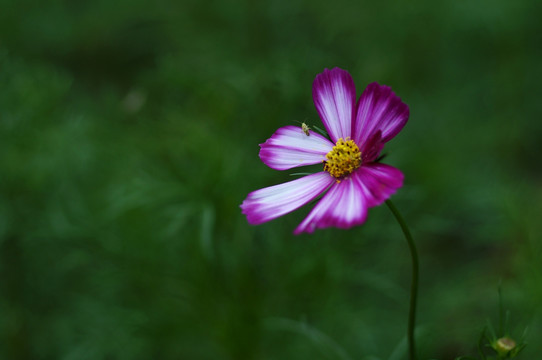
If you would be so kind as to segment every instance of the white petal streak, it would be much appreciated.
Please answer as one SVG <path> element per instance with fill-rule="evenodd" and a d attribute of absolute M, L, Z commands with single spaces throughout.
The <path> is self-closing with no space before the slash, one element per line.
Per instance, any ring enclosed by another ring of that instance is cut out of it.
<path fill-rule="evenodd" d="M 318 112 L 333 142 L 335 142 L 340 138 L 350 137 L 352 130 L 352 123 L 356 100 L 356 92 L 354 83 L 352 78 L 348 72 L 339 68 L 335 68 L 331 70 L 326 69 L 315 78 L 313 85 L 313 99 Z"/>
<path fill-rule="evenodd" d="M 335 180 L 326 172 L 320 172 L 315 174 L 310 175 L 288 182 L 254 191 L 248 195 L 241 205 L 242 213 L 246 215 L 249 223 L 254 224 L 260 224 L 276 218 L 295 210 L 313 200 L 328 188 Z"/>
<path fill-rule="evenodd" d="M 278 129 L 265 143 L 261 144 L 260 157 L 265 164 L 274 169 L 279 170 L 285 170 L 300 166 L 310 165 L 320 163 L 325 159 L 325 155 L 333 149 L 333 144 L 326 138 L 310 130 L 308 137 L 299 126 L 287 126 Z"/>
<path fill-rule="evenodd" d="M 368 85 L 362 94 L 358 103 L 356 112 L 356 116 L 353 128 L 353 139 L 359 144 L 363 144 L 374 135 L 377 131 L 381 131 L 382 135 L 382 142 L 386 142 L 392 139 L 405 125 L 409 116 L 409 108 L 388 86 L 380 85 L 376 82 Z"/>
<path fill-rule="evenodd" d="M 331 186 L 331 188 L 295 230 L 293 234 L 298 234 L 304 232 L 312 233 L 317 228 L 335 227 L 342 228 L 347 228 L 364 223 L 367 216 L 367 204 L 357 181 L 351 177 Z"/>

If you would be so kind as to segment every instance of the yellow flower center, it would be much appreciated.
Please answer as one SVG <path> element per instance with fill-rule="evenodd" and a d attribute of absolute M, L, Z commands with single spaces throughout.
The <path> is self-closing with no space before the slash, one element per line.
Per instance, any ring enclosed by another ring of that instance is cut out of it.
<path fill-rule="evenodd" d="M 361 152 L 353 140 L 346 138 L 346 141 L 340 138 L 330 152 L 326 156 L 326 160 L 324 160 L 324 170 L 328 172 L 339 181 L 350 174 L 355 170 L 361 166 L 362 161 L 361 156 Z"/>

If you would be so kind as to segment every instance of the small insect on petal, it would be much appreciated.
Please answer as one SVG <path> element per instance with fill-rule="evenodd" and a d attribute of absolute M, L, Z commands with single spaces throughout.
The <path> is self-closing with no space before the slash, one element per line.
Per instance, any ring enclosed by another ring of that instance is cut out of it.
<path fill-rule="evenodd" d="M 306 136 L 310 136 L 309 129 L 310 131 L 310 127 L 307 124 L 303 122 L 301 125 L 302 130 L 305 134 Z"/>

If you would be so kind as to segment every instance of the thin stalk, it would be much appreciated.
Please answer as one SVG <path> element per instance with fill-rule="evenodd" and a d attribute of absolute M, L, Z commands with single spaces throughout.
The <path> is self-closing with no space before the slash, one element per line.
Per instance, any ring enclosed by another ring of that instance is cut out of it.
<path fill-rule="evenodd" d="M 403 232 L 408 244 L 410 250 L 412 261 L 412 277 L 410 297 L 410 303 L 408 323 L 407 336 L 409 351 L 409 360 L 416 360 L 415 339 L 414 334 L 418 288 L 419 274 L 419 264 L 417 250 L 408 226 L 400 213 L 393 203 L 388 199 L 386 203 L 398 222 Z"/>

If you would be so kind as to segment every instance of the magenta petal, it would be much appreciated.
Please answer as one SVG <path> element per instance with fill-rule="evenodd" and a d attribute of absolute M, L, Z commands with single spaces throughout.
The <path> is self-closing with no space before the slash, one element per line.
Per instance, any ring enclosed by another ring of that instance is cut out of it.
<path fill-rule="evenodd" d="M 377 163 L 373 163 L 362 167 L 348 178 L 334 185 L 330 189 L 295 230 L 294 234 L 305 232 L 312 233 L 315 229 L 330 227 L 347 228 L 364 223 L 367 217 L 368 208 L 379 205 L 389 198 L 403 183 L 403 175 L 399 170 L 388 165 Z"/>
<path fill-rule="evenodd" d="M 356 93 L 355 86 L 352 78 L 348 72 L 339 68 L 335 68 L 331 70 L 326 69 L 315 78 L 313 85 L 313 99 L 318 112 L 333 142 L 335 142 L 340 138 L 351 137 L 352 129 L 352 121 L 355 109 Z"/>
<path fill-rule="evenodd" d="M 361 96 L 358 102 L 355 121 L 353 125 L 353 139 L 358 144 L 363 144 L 379 130 L 382 132 L 382 142 L 385 143 L 391 139 L 403 128 L 407 121 L 409 116 L 409 109 L 393 91 L 388 86 L 380 85 L 376 82 L 368 85 Z"/>
<path fill-rule="evenodd" d="M 379 130 L 374 133 L 374 135 L 365 142 L 362 145 L 361 151 L 362 155 L 362 159 L 363 163 L 368 163 L 372 162 L 377 159 L 384 145 L 381 138 L 381 131 Z"/>
<path fill-rule="evenodd" d="M 310 165 L 320 163 L 324 160 L 327 153 L 332 150 L 333 144 L 326 138 L 310 130 L 308 137 L 300 127 L 292 126 L 287 126 L 278 129 L 266 142 L 260 145 L 261 149 L 259 155 L 263 162 L 270 167 L 277 170 L 285 170 L 300 166 Z"/>
<path fill-rule="evenodd" d="M 250 224 L 260 224 L 278 217 L 295 210 L 313 200 L 328 188 L 335 180 L 326 172 L 320 172 L 315 174 L 309 175 L 289 182 L 257 190 L 250 193 L 241 205 L 242 213 L 246 215 L 247 219 Z"/>
<path fill-rule="evenodd" d="M 361 167 L 353 175 L 362 190 L 368 206 L 369 207 L 380 205 L 399 189 L 403 184 L 404 176 L 401 171 L 389 165 L 378 163 L 371 163 Z"/>
<path fill-rule="evenodd" d="M 317 228 L 335 227 L 342 228 L 349 228 L 356 225 L 362 224 L 366 220 L 368 207 L 362 190 L 356 180 L 350 177 L 332 186 L 330 190 L 325 194 L 308 215 L 295 230 L 293 234 L 299 234 L 303 232 L 311 233 Z"/>

